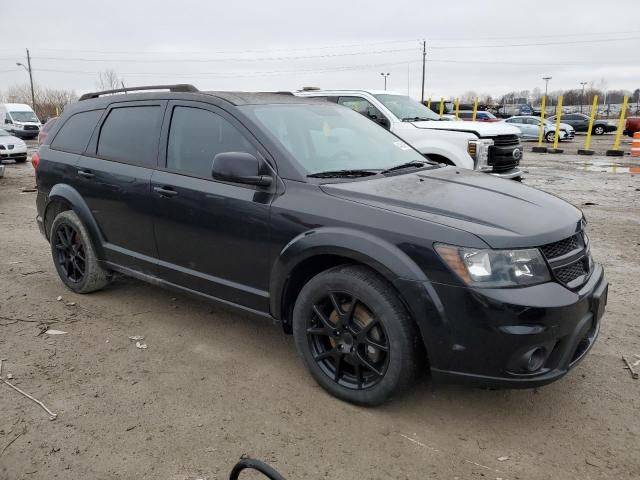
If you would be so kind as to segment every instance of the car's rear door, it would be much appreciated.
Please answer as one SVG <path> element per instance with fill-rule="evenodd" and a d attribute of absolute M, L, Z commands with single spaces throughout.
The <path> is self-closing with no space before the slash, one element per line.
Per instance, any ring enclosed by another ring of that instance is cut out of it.
<path fill-rule="evenodd" d="M 165 100 L 152 101 L 120 102 L 110 105 L 93 135 L 87 151 L 77 164 L 78 189 L 88 205 L 97 222 L 105 241 L 105 254 L 108 261 L 151 275 L 155 274 L 155 261 L 157 254 L 153 231 L 154 204 L 150 194 L 150 179 L 157 162 L 158 145 L 166 104 Z"/>
<path fill-rule="evenodd" d="M 263 312 L 268 311 L 269 300 L 268 289 L 271 260 L 269 245 L 269 209 L 276 190 L 275 184 L 267 188 L 217 181 L 210 176 L 214 155 L 224 152 L 244 152 L 267 158 L 267 154 L 242 124 L 225 110 L 203 102 L 173 101 L 169 105 L 162 132 L 160 163 L 152 178 L 155 236 L 160 259 L 159 274 L 165 280 L 204 294 Z"/>

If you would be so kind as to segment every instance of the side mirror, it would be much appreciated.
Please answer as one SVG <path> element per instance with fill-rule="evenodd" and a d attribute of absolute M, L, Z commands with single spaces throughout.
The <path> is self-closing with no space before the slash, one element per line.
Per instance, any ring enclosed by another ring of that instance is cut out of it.
<path fill-rule="evenodd" d="M 12 120 L 11 120 L 7 118 L 5 118 L 5 124 L 11 124 L 13 123 Z"/>
<path fill-rule="evenodd" d="M 273 180 L 270 175 L 263 175 L 263 166 L 261 161 L 251 154 L 242 152 L 224 152 L 216 155 L 213 160 L 212 167 L 212 177 L 217 180 L 266 187 L 271 185 Z"/>

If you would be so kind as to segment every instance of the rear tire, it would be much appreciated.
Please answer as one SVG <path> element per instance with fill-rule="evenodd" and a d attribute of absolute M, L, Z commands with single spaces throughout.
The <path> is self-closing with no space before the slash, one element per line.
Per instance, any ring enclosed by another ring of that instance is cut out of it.
<path fill-rule="evenodd" d="M 63 283 L 72 291 L 82 294 L 88 293 L 102 289 L 109 283 L 111 278 L 109 272 L 102 268 L 96 255 L 90 237 L 86 228 L 75 212 L 68 210 L 58 214 L 53 221 L 50 233 L 50 244 L 55 267 Z"/>
<path fill-rule="evenodd" d="M 388 282 L 368 267 L 348 265 L 333 268 L 316 275 L 302 288 L 295 305 L 293 315 L 293 332 L 297 349 L 314 379 L 331 394 L 341 399 L 355 404 L 372 406 L 381 404 L 406 389 L 415 378 L 420 347 L 416 327 L 398 296 Z"/>
<path fill-rule="evenodd" d="M 605 128 L 603 127 L 604 126 L 598 125 L 593 128 L 593 133 L 596 135 L 603 135 L 605 132 Z"/>

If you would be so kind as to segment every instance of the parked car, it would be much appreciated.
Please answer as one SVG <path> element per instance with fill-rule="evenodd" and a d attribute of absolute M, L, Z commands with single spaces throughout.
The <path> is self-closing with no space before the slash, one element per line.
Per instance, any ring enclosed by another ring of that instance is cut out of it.
<path fill-rule="evenodd" d="M 601 266 L 592 260 L 582 212 L 562 199 L 518 183 L 432 162 L 402 140 L 350 109 L 325 101 L 280 94 L 228 92 L 198 92 L 193 86 L 175 85 L 167 92 L 138 93 L 127 87 L 128 95 L 92 93 L 66 108 L 39 150 L 37 209 L 38 227 L 50 243 L 54 266 L 62 282 L 75 293 L 88 293 L 106 287 L 115 271 L 280 322 L 285 332 L 293 334 L 297 349 L 314 379 L 331 394 L 356 404 L 377 405 L 411 385 L 417 373 L 429 368 L 434 378 L 516 387 L 535 387 L 556 380 L 578 363 L 595 343 L 607 298 L 607 283 Z"/>
<path fill-rule="evenodd" d="M 626 120 L 624 133 L 632 138 L 635 132 L 640 132 L 640 117 L 634 118 L 633 117 Z"/>
<path fill-rule="evenodd" d="M 24 141 L 12 135 L 4 130 L 0 129 L 0 161 L 5 160 L 13 160 L 17 163 L 25 162 L 27 158 L 27 147 Z"/>
<path fill-rule="evenodd" d="M 521 104 L 508 104 L 502 105 L 498 107 L 498 116 L 505 118 L 516 116 L 531 116 L 533 112 L 532 107 L 527 104 L 523 103 Z"/>
<path fill-rule="evenodd" d="M 587 132 L 589 125 L 589 116 L 579 113 L 570 113 L 572 114 L 563 115 L 561 118 L 562 123 L 570 125 L 578 132 Z M 592 134 L 601 135 L 605 133 L 616 131 L 616 126 L 602 120 L 595 119 L 592 129 Z M 555 116 L 552 116 L 548 119 L 553 122 L 555 121 Z"/>
<path fill-rule="evenodd" d="M 482 122 L 496 122 L 501 121 L 497 117 L 490 112 L 484 111 L 476 111 L 476 117 L 475 121 Z M 473 121 L 473 111 L 465 110 L 463 111 L 459 111 L 459 118 L 465 121 Z"/>
<path fill-rule="evenodd" d="M 40 131 L 38 135 L 38 146 L 42 145 L 47 136 L 49 131 L 54 124 L 58 117 L 50 117 L 45 123 L 40 130 Z"/>
<path fill-rule="evenodd" d="M 540 130 L 540 118 L 531 116 L 515 116 L 504 120 L 504 122 L 519 128 L 521 133 L 521 137 L 527 139 L 538 139 Z M 555 123 L 545 119 L 543 136 L 546 142 L 552 143 L 555 138 Z M 565 125 L 561 123 L 559 141 L 570 140 L 574 138 L 575 133 L 571 126 Z"/>
<path fill-rule="evenodd" d="M 297 96 L 319 98 L 351 108 L 387 129 L 418 150 L 436 161 L 468 169 L 476 170 L 511 179 L 520 179 L 522 174 L 519 165 L 524 151 L 518 137 L 519 130 L 503 124 L 490 124 L 478 122 L 461 122 L 445 121 L 424 105 L 408 96 L 387 91 L 363 90 L 324 90 L 314 89 L 295 92 Z"/>
<path fill-rule="evenodd" d="M 27 139 L 34 138 L 38 135 L 41 125 L 40 121 L 29 105 L 13 103 L 0 104 L 0 119 L 3 129 L 20 138 Z"/>

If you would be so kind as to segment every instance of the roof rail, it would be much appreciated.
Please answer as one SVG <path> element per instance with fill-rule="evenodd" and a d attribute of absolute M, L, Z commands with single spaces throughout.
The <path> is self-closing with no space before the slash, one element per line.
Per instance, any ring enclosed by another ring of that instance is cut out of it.
<path fill-rule="evenodd" d="M 105 95 L 117 93 L 124 93 L 140 91 L 155 90 L 168 90 L 172 92 L 198 92 L 199 90 L 194 86 L 190 84 L 176 84 L 172 85 L 156 85 L 135 87 L 131 87 L 87 93 L 82 95 L 79 99 L 79 101 L 96 98 Z"/>

